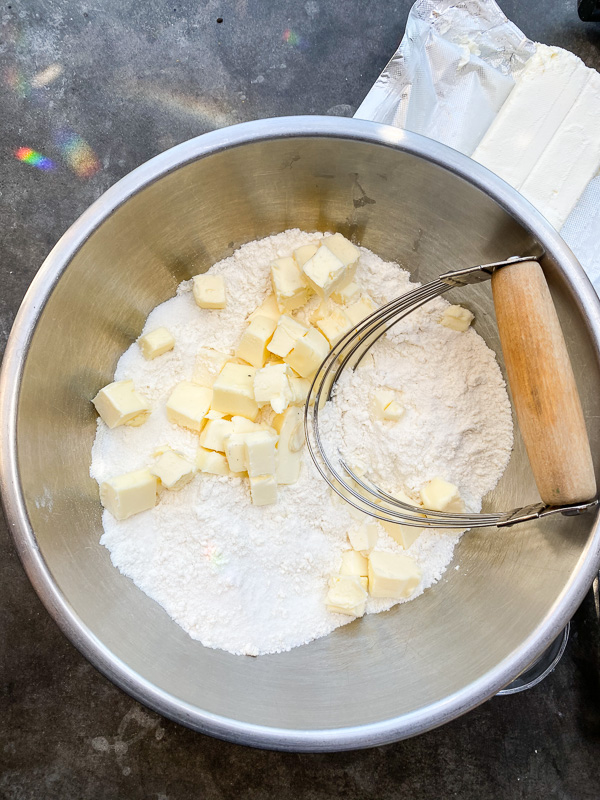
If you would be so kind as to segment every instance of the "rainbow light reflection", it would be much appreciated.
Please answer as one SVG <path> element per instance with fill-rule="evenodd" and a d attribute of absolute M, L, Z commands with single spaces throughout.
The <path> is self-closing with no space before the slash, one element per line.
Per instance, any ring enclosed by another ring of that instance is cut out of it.
<path fill-rule="evenodd" d="M 100 168 L 100 163 L 94 152 L 87 142 L 79 135 L 68 131 L 64 131 L 57 134 L 56 139 L 56 143 L 60 149 L 68 164 L 78 177 L 83 177 L 88 178 L 97 173 Z"/>
<path fill-rule="evenodd" d="M 37 151 L 26 147 L 21 147 L 16 150 L 14 154 L 17 159 L 22 162 L 28 164 L 44 171 L 51 170 L 55 168 L 54 162 Z"/>

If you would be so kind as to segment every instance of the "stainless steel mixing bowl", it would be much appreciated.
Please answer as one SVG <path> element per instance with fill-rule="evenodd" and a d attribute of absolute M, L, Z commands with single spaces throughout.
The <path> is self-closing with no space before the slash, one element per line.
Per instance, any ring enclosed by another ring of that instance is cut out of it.
<path fill-rule="evenodd" d="M 108 551 L 99 545 L 101 518 L 97 485 L 89 477 L 90 452 L 97 421 L 90 399 L 111 377 L 119 356 L 139 334 L 149 310 L 174 294 L 177 284 L 233 252 L 242 243 L 293 227 L 309 230 L 339 230 L 385 258 L 398 261 L 423 281 L 449 269 L 503 259 L 513 254 L 546 253 L 543 260 L 567 338 L 595 451 L 600 437 L 599 304 L 592 287 L 568 248 L 544 219 L 510 187 L 467 158 L 428 139 L 372 123 L 348 119 L 302 117 L 254 122 L 211 133 L 176 147 L 143 165 L 102 196 L 60 240 L 35 278 L 18 315 L 7 350 L 1 383 L 2 485 L 6 513 L 23 563 L 38 594 L 67 636 L 106 676 L 150 707 L 197 730 L 242 743 L 289 750 L 328 750 L 358 748 L 394 741 L 437 726 L 481 703 L 525 669 L 560 632 L 585 594 L 600 563 L 598 517 L 554 518 L 505 530 L 478 530 L 465 535 L 444 578 L 416 601 L 343 627 L 325 638 L 283 654 L 253 658 L 207 649 L 187 636 L 160 608 L 111 565 Z M 510 466 L 486 507 L 509 509 L 537 498 L 522 444 L 518 438 Z M 476 328 L 497 353 L 499 347 L 489 286 L 469 288 L 466 302 L 476 313 Z"/>

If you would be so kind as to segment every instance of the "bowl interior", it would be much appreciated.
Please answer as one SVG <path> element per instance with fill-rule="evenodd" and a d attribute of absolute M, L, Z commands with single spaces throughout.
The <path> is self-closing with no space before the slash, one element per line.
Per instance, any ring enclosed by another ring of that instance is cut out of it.
<path fill-rule="evenodd" d="M 284 654 L 250 659 L 208 649 L 188 637 L 164 612 L 112 566 L 108 551 L 99 545 L 101 518 L 97 485 L 88 475 L 96 418 L 90 400 L 111 378 L 119 356 L 139 334 L 149 310 L 174 294 L 178 282 L 204 270 L 243 243 L 294 227 L 309 230 L 339 230 L 385 258 L 397 261 L 423 282 L 446 270 L 539 251 L 539 243 L 491 198 L 453 173 L 414 154 L 371 142 L 336 137 L 290 137 L 244 144 L 187 162 L 146 186 L 109 214 L 71 259 L 42 312 L 26 357 L 18 407 L 18 463 L 28 515 L 41 553 L 60 592 L 119 673 L 118 681 L 147 687 L 146 701 L 198 728 L 235 738 L 238 723 L 302 731 L 338 729 L 418 714 L 469 687 L 515 653 L 552 612 L 588 552 L 593 517 L 555 518 L 510 529 L 473 531 L 464 536 L 444 578 L 414 602 L 346 626 L 330 636 Z M 557 303 L 588 420 L 600 418 L 600 383 L 593 343 L 571 289 L 550 255 L 544 262 Z M 538 500 L 521 441 L 518 436 L 511 464 L 486 507 L 504 509 Z M 496 353 L 500 353 L 489 284 L 449 294 L 475 311 L 477 329 Z M 598 449 L 599 433 L 596 425 L 590 428 L 593 452 Z"/>

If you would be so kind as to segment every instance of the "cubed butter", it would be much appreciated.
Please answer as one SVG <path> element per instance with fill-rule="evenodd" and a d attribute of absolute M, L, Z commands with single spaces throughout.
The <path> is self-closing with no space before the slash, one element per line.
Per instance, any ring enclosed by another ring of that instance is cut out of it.
<path fill-rule="evenodd" d="M 329 314 L 317 322 L 317 327 L 327 339 L 331 347 L 338 343 L 341 338 L 351 329 L 352 323 L 341 307 L 334 307 Z"/>
<path fill-rule="evenodd" d="M 99 415 L 110 429 L 123 425 L 138 426 L 144 423 L 150 414 L 150 406 L 147 400 L 136 391 L 132 380 L 115 381 L 101 389 L 93 400 L 94 404 Z"/>
<path fill-rule="evenodd" d="M 377 306 L 371 298 L 367 295 L 363 295 L 361 299 L 347 306 L 345 312 L 353 326 L 360 324 L 363 320 L 377 310 Z"/>
<path fill-rule="evenodd" d="M 224 454 L 214 451 L 199 447 L 196 454 L 196 464 L 199 470 L 206 473 L 220 475 L 229 475 L 230 472 L 227 460 Z"/>
<path fill-rule="evenodd" d="M 206 421 L 207 420 L 215 420 L 222 419 L 227 416 L 224 413 L 213 410 L 209 410 L 205 416 Z"/>
<path fill-rule="evenodd" d="M 274 294 L 269 294 L 260 306 L 247 317 L 249 322 L 257 316 L 264 316 L 273 319 L 276 323 L 281 314 L 276 298 Z"/>
<path fill-rule="evenodd" d="M 308 260 L 313 257 L 320 245 L 320 242 L 316 242 L 305 245 L 298 248 L 293 252 L 293 256 L 300 270 Z"/>
<path fill-rule="evenodd" d="M 360 297 L 361 290 L 358 284 L 351 280 L 349 283 L 333 292 L 331 297 L 334 301 L 343 305 L 348 305 L 358 300 Z"/>
<path fill-rule="evenodd" d="M 171 422 L 195 431 L 201 431 L 205 423 L 205 416 L 209 410 L 213 394 L 211 389 L 189 382 L 184 381 L 176 385 L 167 401 L 166 408 L 167 417 Z"/>
<path fill-rule="evenodd" d="M 182 455 L 167 447 L 163 452 L 159 454 L 154 464 L 150 469 L 151 473 L 159 479 L 163 487 L 170 490 L 178 491 L 190 482 L 193 478 L 196 471 L 196 467 Z"/>
<path fill-rule="evenodd" d="M 277 465 L 275 476 L 278 484 L 289 485 L 294 483 L 299 479 L 302 461 L 301 451 L 304 445 L 305 440 L 302 409 L 296 406 L 290 406 L 284 413 L 275 417 L 272 424 L 279 435 L 277 446 Z"/>
<path fill-rule="evenodd" d="M 250 477 L 256 477 L 264 475 L 274 475 L 276 470 L 276 447 L 277 439 L 269 432 L 265 430 L 256 431 L 244 434 L 245 458 L 246 468 Z"/>
<path fill-rule="evenodd" d="M 397 399 L 395 393 L 391 390 L 381 389 L 374 392 L 373 399 L 373 405 L 375 414 L 379 419 L 395 421 L 401 418 L 404 413 L 404 409 Z"/>
<path fill-rule="evenodd" d="M 234 473 L 241 473 L 247 470 L 246 462 L 245 433 L 232 433 L 225 441 L 225 454 L 229 468 Z"/>
<path fill-rule="evenodd" d="M 272 319 L 268 317 L 256 316 L 250 323 L 242 336 L 235 355 L 257 368 L 261 368 L 268 359 L 267 345 L 274 333 L 276 326 L 276 322 Z"/>
<path fill-rule="evenodd" d="M 348 269 L 344 263 L 325 246 L 321 246 L 312 257 L 303 266 L 302 270 L 313 290 L 322 298 L 328 298 L 334 291 L 342 286 L 348 279 Z"/>
<path fill-rule="evenodd" d="M 446 327 L 458 331 L 464 332 L 469 328 L 474 319 L 474 314 L 467 309 L 459 305 L 451 305 L 445 309 L 441 318 L 440 323 Z"/>
<path fill-rule="evenodd" d="M 298 340 L 307 332 L 308 328 L 295 320 L 286 314 L 280 316 L 271 340 L 267 346 L 267 351 L 283 359 L 292 350 Z"/>
<path fill-rule="evenodd" d="M 200 435 L 199 443 L 203 448 L 224 453 L 226 440 L 233 432 L 234 428 L 233 424 L 230 420 L 221 419 L 217 420 L 208 420 Z"/>
<path fill-rule="evenodd" d="M 283 312 L 289 312 L 302 306 L 307 302 L 311 294 L 311 290 L 305 277 L 292 257 L 276 259 L 271 266 L 271 276 L 273 288 L 279 308 Z"/>
<path fill-rule="evenodd" d="M 310 328 L 304 336 L 298 340 L 295 346 L 284 359 L 301 377 L 306 378 L 314 374 L 321 363 L 329 353 L 329 345 L 325 337 L 318 331 L 314 328 Z"/>
<path fill-rule="evenodd" d="M 221 309 L 226 307 L 226 292 L 224 278 L 220 275 L 202 274 L 193 277 L 193 295 L 196 303 L 200 308 L 211 309 Z"/>
<path fill-rule="evenodd" d="M 464 504 L 458 490 L 457 486 L 442 479 L 443 478 L 436 477 L 421 488 L 420 492 L 421 498 L 424 508 L 436 511 L 446 511 L 452 513 L 464 513 Z"/>
<path fill-rule="evenodd" d="M 367 594 L 363 581 L 360 577 L 352 575 L 335 575 L 330 578 L 329 585 L 329 589 L 326 600 L 327 608 L 330 612 L 343 614 L 354 617 L 360 617 L 364 615 L 366 606 Z"/>
<path fill-rule="evenodd" d="M 277 500 L 277 484 L 273 475 L 262 475 L 254 477 L 250 476 L 250 486 L 252 503 L 257 506 L 261 506 L 275 504 Z"/>
<path fill-rule="evenodd" d="M 419 536 L 423 532 L 423 528 L 416 527 L 394 522 L 379 520 L 380 523 L 391 538 L 395 540 L 403 549 L 408 549 Z M 408 505 L 415 507 L 419 507 L 420 503 L 407 495 L 401 490 L 397 490 L 392 494 L 400 501 Z M 424 517 L 424 514 L 419 514 L 415 512 L 415 516 Z M 407 509 L 405 513 L 411 513 Z"/>
<path fill-rule="evenodd" d="M 256 372 L 254 379 L 254 389 L 255 399 L 260 408 L 269 403 L 276 414 L 281 414 L 288 406 L 292 399 L 292 393 L 289 381 L 291 370 L 287 364 L 268 364 Z"/>
<path fill-rule="evenodd" d="M 254 397 L 254 391 L 253 384 L 256 371 L 255 367 L 238 364 L 226 363 L 213 385 L 213 394 L 211 408 L 224 414 L 239 415 L 247 418 L 252 421 L 256 419 L 259 409 Z"/>
<path fill-rule="evenodd" d="M 255 431 L 261 429 L 261 425 L 243 416 L 239 416 L 232 416 L 231 420 L 233 424 L 233 433 L 246 433 Z"/>
<path fill-rule="evenodd" d="M 208 388 L 212 388 L 214 381 L 221 371 L 225 364 L 232 360 L 232 356 L 211 348 L 203 347 L 198 350 L 192 375 L 192 382 Z"/>
<path fill-rule="evenodd" d="M 292 376 L 289 379 L 290 386 L 292 394 L 292 398 L 290 402 L 293 405 L 305 405 L 308 396 L 310 391 L 311 381 L 306 379 Z"/>
<path fill-rule="evenodd" d="M 161 327 L 149 332 L 138 339 L 138 345 L 143 355 L 146 360 L 151 360 L 173 349 L 175 343 L 175 339 L 166 327 Z"/>
<path fill-rule="evenodd" d="M 340 575 L 354 575 L 360 577 L 368 577 L 368 563 L 367 558 L 357 551 L 353 549 L 342 553 L 342 562 L 340 570 Z"/>
<path fill-rule="evenodd" d="M 324 237 L 321 244 L 329 249 L 346 267 L 350 267 L 356 264 L 360 255 L 360 251 L 358 247 L 353 244 L 339 232 L 332 235 Z"/>
<path fill-rule="evenodd" d="M 373 551 L 368 558 L 368 570 L 369 592 L 374 597 L 401 599 L 408 598 L 415 590 L 421 581 L 422 573 L 416 562 L 409 555 L 377 551 Z"/>
<path fill-rule="evenodd" d="M 379 537 L 379 532 L 378 525 L 374 522 L 362 522 L 352 526 L 348 532 L 348 537 L 352 548 L 360 553 L 364 556 L 368 555 L 376 545 Z"/>
<path fill-rule="evenodd" d="M 156 477 L 147 469 L 142 469 L 120 475 L 103 482 L 100 487 L 100 497 L 102 505 L 118 520 L 123 520 L 133 515 L 152 508 L 156 505 L 158 482 Z"/>

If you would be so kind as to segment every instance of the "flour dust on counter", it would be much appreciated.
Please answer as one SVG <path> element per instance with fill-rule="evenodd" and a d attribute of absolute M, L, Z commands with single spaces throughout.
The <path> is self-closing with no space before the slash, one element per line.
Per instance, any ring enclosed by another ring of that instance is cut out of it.
<path fill-rule="evenodd" d="M 357 518 L 357 512 L 331 492 L 303 448 L 298 480 L 277 481 L 276 498 L 258 506 L 251 475 L 228 468 L 223 445 L 207 444 L 205 430 L 210 421 L 214 431 L 237 425 L 234 414 L 208 411 L 202 432 L 174 423 L 172 395 L 177 385 L 198 397 L 197 353 L 226 353 L 227 368 L 255 375 L 263 368 L 248 366 L 257 349 L 247 338 L 250 327 L 265 343 L 282 326 L 274 351 L 289 337 L 300 336 L 312 358 L 328 335 L 330 345 L 353 318 L 413 288 L 408 272 L 361 247 L 349 254 L 348 243 L 331 239 L 326 254 L 324 235 L 295 229 L 247 244 L 211 268 L 208 274 L 223 280 L 203 282 L 202 298 L 191 280 L 181 283 L 175 296 L 150 312 L 142 336 L 161 330 L 159 346 L 134 343 L 119 360 L 114 378 L 122 396 L 144 414 L 111 428 L 100 418 L 92 453 L 91 475 L 103 486 L 115 484 L 115 475 L 160 488 L 159 503 L 119 520 L 105 507 L 101 543 L 109 549 L 113 564 L 160 605 L 187 633 L 207 646 L 249 656 L 285 651 L 325 635 L 363 613 L 376 613 L 418 596 L 438 580 L 450 562 L 461 532 L 413 529 L 417 534 L 403 540 L 395 529 Z M 409 317 L 384 338 L 355 373 L 346 373 L 324 419 L 325 431 L 338 437 L 347 456 L 366 467 L 388 491 L 408 494 L 414 502 L 449 486 L 468 510 L 480 510 L 482 497 L 495 486 L 508 462 L 512 445 L 512 425 L 508 395 L 493 353 L 473 329 L 451 329 L 440 322 L 450 304 L 439 298 Z M 389 585 L 375 570 L 376 563 L 410 565 L 411 589 L 389 597 L 360 587 Z M 285 433 L 285 418 L 263 402 L 257 413 L 253 436 L 264 444 L 277 427 L 280 449 Z M 289 383 L 303 384 L 304 359 L 268 355 L 265 367 L 277 366 L 273 376 L 289 375 Z M 160 480 L 148 467 L 166 452 L 174 463 L 205 466 Z M 333 601 L 345 581 L 361 601 L 350 611 Z M 296 265 L 306 262 L 311 277 L 299 290 L 290 278 L 293 253 Z M 297 402 L 279 394 L 270 404 Z M 244 336 L 244 359 L 236 358 Z M 366 563 L 373 561 L 373 574 L 366 575 Z M 210 294 L 214 289 L 220 299 L 213 304 Z M 490 418 L 484 411 L 491 406 L 497 410 Z M 281 271 L 273 278 L 272 263 Z M 353 258 L 351 274 L 345 266 Z"/>

